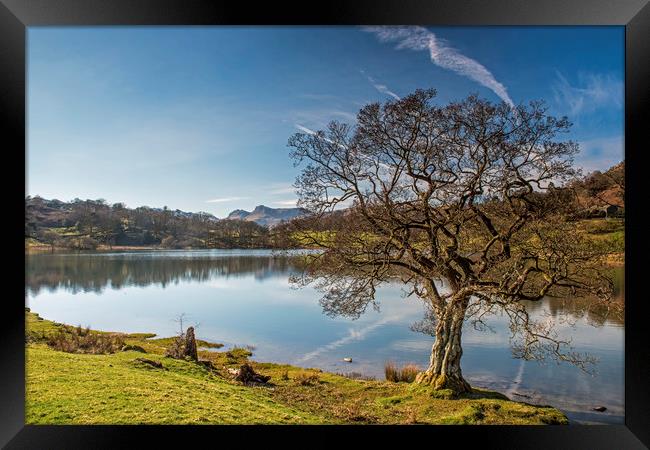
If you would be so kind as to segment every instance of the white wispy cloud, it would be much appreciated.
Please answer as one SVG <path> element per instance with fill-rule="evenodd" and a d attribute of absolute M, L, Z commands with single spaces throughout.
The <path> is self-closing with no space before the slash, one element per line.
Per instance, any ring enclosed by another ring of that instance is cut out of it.
<path fill-rule="evenodd" d="M 305 133 L 312 135 L 317 135 L 317 132 L 309 128 L 299 124 L 294 124 L 295 127 Z M 388 165 L 382 162 L 376 162 L 383 170 L 385 175 L 390 173 L 393 169 Z M 342 202 L 337 205 L 338 208 L 346 208 L 352 205 L 352 199 L 349 199 L 343 202 Z M 331 144 L 335 144 L 333 141 L 325 137 L 321 137 L 322 140 Z M 346 149 L 346 145 L 340 143 L 336 144 L 341 148 Z M 376 161 L 368 161 L 373 165 Z M 358 155 L 359 157 L 363 157 L 362 155 Z"/>
<path fill-rule="evenodd" d="M 316 135 L 316 131 L 310 129 L 302 125 L 298 124 L 294 124 L 295 127 L 301 131 L 308 134 L 312 135 Z"/>
<path fill-rule="evenodd" d="M 396 99 L 398 100 L 402 99 L 397 94 L 390 90 L 387 86 L 376 81 L 375 79 L 368 75 L 362 70 L 360 72 L 365 76 L 374 88 L 378 91 L 387 95 L 391 96 Z"/>
<path fill-rule="evenodd" d="M 223 203 L 236 201 L 248 199 L 251 197 L 220 197 L 222 198 L 217 198 L 211 199 L 204 201 L 207 203 Z"/>
<path fill-rule="evenodd" d="M 623 104 L 624 88 L 623 80 L 607 74 L 583 73 L 578 74 L 578 83 L 573 85 L 558 71 L 556 81 L 552 87 L 556 103 L 562 107 L 568 109 L 568 113 L 573 116 L 578 116 L 584 113 L 589 113 L 601 108 L 612 107 L 621 108 Z"/>
<path fill-rule="evenodd" d="M 271 202 L 275 205 L 277 205 L 283 207 L 295 207 L 297 203 L 297 199 L 292 199 L 288 200 L 284 200 Z"/>
<path fill-rule="evenodd" d="M 312 135 L 317 135 L 317 132 L 299 124 L 294 124 L 295 127 L 305 133 Z M 331 144 L 334 144 L 334 141 L 330 140 L 330 139 L 325 137 L 321 137 L 322 140 Z M 335 145 L 337 145 L 341 148 L 348 148 L 343 144 L 339 143 Z"/>
<path fill-rule="evenodd" d="M 436 65 L 445 69 L 450 70 L 475 81 L 491 90 L 509 106 L 515 106 L 504 85 L 497 81 L 491 72 L 479 62 L 460 53 L 454 48 L 447 46 L 445 42 L 435 36 L 436 35 L 425 28 L 418 26 L 409 27 L 397 26 L 370 26 L 361 28 L 365 31 L 375 34 L 381 42 L 397 42 L 396 49 L 407 49 L 419 51 L 428 51 L 432 62 Z"/>
<path fill-rule="evenodd" d="M 290 121 L 293 123 L 305 124 L 310 127 L 319 128 L 325 128 L 332 120 L 336 120 L 346 122 L 352 122 L 356 121 L 356 112 L 353 112 L 349 106 L 339 108 L 327 107 L 315 108 L 303 110 L 293 111 L 290 114 Z"/>

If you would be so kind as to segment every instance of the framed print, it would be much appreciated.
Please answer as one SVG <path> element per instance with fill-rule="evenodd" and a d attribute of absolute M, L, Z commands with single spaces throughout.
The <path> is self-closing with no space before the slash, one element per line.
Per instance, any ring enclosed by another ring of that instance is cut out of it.
<path fill-rule="evenodd" d="M 650 11 L 647 1 L 593 2 L 577 1 L 327 2 L 311 12 L 285 4 L 238 6 L 232 3 L 160 1 L 2 0 L 2 97 L 9 172 L 24 168 L 25 193 L 20 200 L 12 183 L 9 237 L 24 229 L 24 245 L 11 238 L 11 250 L 25 257 L 24 305 L 7 295 L 8 320 L 3 328 L 2 443 L 8 448 L 109 448 L 133 446 L 137 437 L 151 443 L 275 434 L 281 439 L 318 433 L 331 442 L 378 434 L 380 438 L 471 441 L 488 448 L 644 448 L 648 446 L 648 349 L 643 331 L 644 155 L 648 102 L 648 43 Z M 7 285 L 17 287 L 19 277 L 6 276 Z"/>

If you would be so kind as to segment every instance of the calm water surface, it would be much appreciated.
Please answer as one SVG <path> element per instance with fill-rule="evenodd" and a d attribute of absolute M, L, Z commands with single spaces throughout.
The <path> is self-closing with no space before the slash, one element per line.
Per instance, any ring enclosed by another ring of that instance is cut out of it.
<path fill-rule="evenodd" d="M 410 330 L 410 325 L 422 318 L 425 306 L 416 298 L 404 298 L 400 286 L 387 286 L 379 291 L 380 313 L 371 308 L 358 320 L 327 317 L 319 305 L 320 294 L 311 288 L 293 289 L 287 278 L 298 270 L 291 259 L 262 250 L 199 250 L 80 254 L 41 254 L 28 256 L 26 270 L 27 305 L 46 319 L 105 330 L 129 332 L 156 332 L 160 337 L 175 334 L 179 326 L 174 320 L 181 312 L 186 314 L 188 324 L 198 324 L 197 337 L 231 346 L 253 344 L 255 360 L 285 363 L 335 372 L 357 372 L 383 379 L 383 365 L 388 360 L 403 363 L 412 362 L 426 368 L 433 338 Z M 517 400 L 540 404 L 550 404 L 563 410 L 574 423 L 623 423 L 624 405 L 624 325 L 622 320 L 577 314 L 558 299 L 549 299 L 528 306 L 533 317 L 556 320 L 562 336 L 571 336 L 576 351 L 589 353 L 599 359 L 595 374 L 590 375 L 569 364 L 527 362 L 511 358 L 507 321 L 495 315 L 488 320 L 494 331 L 476 331 L 468 323 L 463 335 L 463 372 L 471 384 L 500 391 Z M 605 413 L 592 412 L 591 408 L 598 405 L 607 406 Z M 342 362 L 343 357 L 352 357 L 353 363 Z"/>

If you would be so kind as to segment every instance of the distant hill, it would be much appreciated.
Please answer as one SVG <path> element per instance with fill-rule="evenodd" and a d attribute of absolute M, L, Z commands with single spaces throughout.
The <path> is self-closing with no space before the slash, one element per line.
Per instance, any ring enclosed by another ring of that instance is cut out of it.
<path fill-rule="evenodd" d="M 603 172 L 599 171 L 594 171 L 578 182 L 574 186 L 576 189 L 580 202 L 584 207 L 594 209 L 611 207 L 622 209 L 625 207 L 624 197 L 625 187 L 625 163 L 621 162 Z"/>
<path fill-rule="evenodd" d="M 226 219 L 237 220 L 251 221 L 263 226 L 272 227 L 284 221 L 287 221 L 306 214 L 307 210 L 300 208 L 271 208 L 263 205 L 259 205 L 251 212 L 239 209 L 232 211 Z"/>
<path fill-rule="evenodd" d="M 197 218 L 215 222 L 219 220 L 217 217 L 210 213 L 202 211 L 196 212 L 188 212 L 177 209 L 175 210 L 171 210 L 172 214 L 176 217 L 181 217 L 191 219 Z M 162 208 L 150 208 L 155 211 L 162 212 L 165 210 Z"/>
<path fill-rule="evenodd" d="M 102 201 L 77 200 L 69 202 L 64 202 L 57 199 L 49 200 L 36 196 L 26 198 L 26 212 L 30 213 L 32 219 L 37 222 L 42 226 L 49 227 L 62 227 L 74 225 L 78 219 L 75 215 L 75 206 L 81 204 L 95 208 L 109 207 L 106 203 Z M 140 211 L 151 211 L 159 213 L 167 212 L 171 217 L 190 219 L 204 220 L 215 222 L 220 220 L 212 214 L 205 212 L 188 212 L 177 209 L 175 210 L 169 210 L 162 208 L 152 208 L 144 206 L 134 209 Z"/>
<path fill-rule="evenodd" d="M 214 215 L 204 212 L 191 213 L 175 209 L 146 207 L 128 208 L 123 203 L 108 204 L 104 199 L 92 200 L 76 199 L 70 202 L 27 196 L 25 200 L 25 237 L 28 245 L 49 245 L 52 250 L 56 247 L 83 250 L 94 249 L 101 245 L 111 246 L 158 246 L 164 248 L 268 248 L 274 245 L 266 228 L 252 221 L 234 220 L 218 220 Z"/>
<path fill-rule="evenodd" d="M 252 213 L 250 213 L 241 209 L 237 209 L 233 211 L 227 216 L 227 219 L 232 220 L 242 220 L 246 217 Z"/>

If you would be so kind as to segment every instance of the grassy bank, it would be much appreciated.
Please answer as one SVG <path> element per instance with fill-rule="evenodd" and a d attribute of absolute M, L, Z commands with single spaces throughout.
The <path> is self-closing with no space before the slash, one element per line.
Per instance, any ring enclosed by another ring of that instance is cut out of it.
<path fill-rule="evenodd" d="M 624 246 L 625 224 L 624 219 L 616 218 L 605 219 L 600 218 L 576 220 L 576 228 L 595 242 L 601 242 L 609 249 L 610 255 L 604 263 L 610 266 L 619 266 L 624 264 Z M 317 243 L 325 243 L 334 238 L 334 232 L 318 231 L 308 232 L 296 232 L 292 234 L 291 238 L 303 248 L 318 248 Z M 53 247 L 34 238 L 25 238 L 25 253 L 70 252 L 74 252 L 78 250 L 57 245 Z M 158 245 L 113 245 L 99 244 L 94 251 L 102 252 L 111 251 L 165 250 L 174 249 Z M 82 236 L 74 231 L 72 226 L 68 228 L 49 228 L 48 230 L 53 231 L 62 236 Z M 207 246 L 195 248 L 216 248 Z M 192 249 L 192 247 L 185 247 L 185 249 Z"/>
<path fill-rule="evenodd" d="M 604 262 L 606 266 L 617 267 L 624 266 L 625 238 L 625 224 L 624 219 L 614 218 L 607 219 L 597 218 L 595 219 L 587 219 L 577 222 L 578 229 L 584 233 L 595 242 L 600 242 L 609 249 L 610 253 Z"/>
<path fill-rule="evenodd" d="M 27 238 L 25 241 L 25 252 L 29 254 L 34 253 L 49 253 L 53 252 L 58 253 L 64 252 L 69 253 L 77 252 L 79 250 L 66 247 L 58 246 L 54 246 L 54 249 L 51 245 L 44 244 L 32 238 Z M 109 246 L 104 244 L 100 244 L 95 249 L 90 251 L 104 252 L 119 251 L 129 251 L 152 250 L 169 250 L 158 246 L 137 246 L 117 245 Z M 82 252 L 86 252 L 90 250 L 82 250 Z"/>
<path fill-rule="evenodd" d="M 109 354 L 87 354 L 58 351 L 50 346 L 53 336 L 66 334 L 71 328 L 40 318 L 37 314 L 26 311 L 27 338 L 26 424 L 344 424 L 348 423 L 423 424 L 566 424 L 567 418 L 556 409 L 511 401 L 499 393 L 479 390 L 461 398 L 451 398 L 448 392 L 437 392 L 424 387 L 403 383 L 352 379 L 314 369 L 306 369 L 285 365 L 250 362 L 256 372 L 272 376 L 268 385 L 245 386 L 235 381 L 228 368 L 237 368 L 252 355 L 246 348 L 227 351 L 199 351 L 199 359 L 212 361 L 210 365 L 165 357 L 164 352 L 171 339 L 158 339 L 152 334 L 119 334 L 127 350 Z M 138 358 L 162 363 L 162 369 L 143 362 Z M 200 340 L 199 347 L 219 346 Z M 106 335 L 106 332 L 88 331 L 94 333 Z"/>
<path fill-rule="evenodd" d="M 620 267 L 624 265 L 625 237 L 625 222 L 623 218 L 592 218 L 578 220 L 574 222 L 576 230 L 593 242 L 602 245 L 606 250 L 608 254 L 602 261 L 603 266 L 608 267 Z M 294 233 L 291 238 L 306 248 L 318 248 L 317 243 L 321 243 L 326 244 L 334 238 L 334 232 L 317 231 Z M 372 239 L 372 235 L 368 234 L 366 239 Z M 477 242 L 483 242 L 480 238 Z"/>

